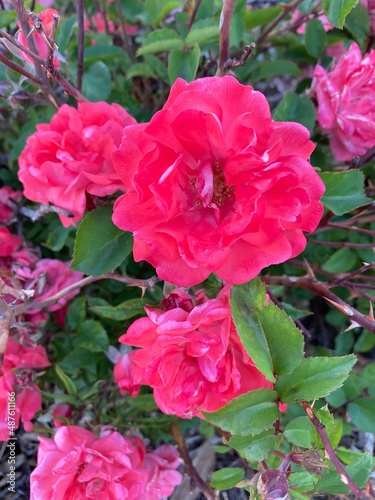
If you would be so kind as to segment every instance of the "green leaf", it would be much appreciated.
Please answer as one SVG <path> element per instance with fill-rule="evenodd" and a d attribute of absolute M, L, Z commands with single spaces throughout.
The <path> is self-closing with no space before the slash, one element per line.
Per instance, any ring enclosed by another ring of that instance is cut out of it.
<path fill-rule="evenodd" d="M 326 190 L 322 198 L 322 203 L 336 215 L 342 215 L 354 209 L 370 203 L 372 201 L 364 195 L 364 177 L 362 173 L 357 170 L 351 170 L 349 171 L 335 173 L 325 172 L 319 174 L 326 187 Z"/>
<path fill-rule="evenodd" d="M 276 444 L 276 438 L 273 428 L 253 436 L 232 436 L 228 443 L 232 448 L 236 449 L 241 456 L 250 462 L 258 462 L 266 459 L 275 448 Z"/>
<path fill-rule="evenodd" d="M 202 45 L 202 44 L 216 41 L 219 37 L 219 26 L 217 21 L 213 19 L 203 19 L 193 24 L 192 28 L 187 35 L 185 39 L 185 44 L 189 46 L 193 46 L 196 44 Z"/>
<path fill-rule="evenodd" d="M 173 50 L 170 54 L 168 60 L 168 71 L 170 83 L 172 85 L 179 76 L 189 82 L 194 80 L 198 68 L 201 52 L 197 43 L 194 47 L 188 50 L 180 49 Z"/>
<path fill-rule="evenodd" d="M 367 330 L 363 330 L 362 332 L 356 341 L 353 348 L 354 351 L 359 353 L 366 352 L 370 351 L 375 345 L 375 335 Z"/>
<path fill-rule="evenodd" d="M 3 28 L 12 25 L 17 19 L 17 15 L 15 11 L 13 10 L 1 10 L 0 13 L 0 27 Z"/>
<path fill-rule="evenodd" d="M 106 100 L 109 96 L 111 92 L 111 77 L 110 72 L 107 66 L 102 61 L 98 61 L 93 64 L 85 71 L 83 75 L 82 92 L 89 100 L 94 102 Z"/>
<path fill-rule="evenodd" d="M 330 23 L 339 28 L 342 29 L 346 18 L 349 13 L 357 4 L 359 0 L 323 0 L 322 2 L 324 11 Z"/>
<path fill-rule="evenodd" d="M 311 422 L 307 416 L 302 416 L 294 419 L 289 422 L 286 426 L 283 434 L 288 441 L 293 445 L 305 448 L 311 448 L 313 440 L 313 426 Z"/>
<path fill-rule="evenodd" d="M 90 306 L 90 310 L 94 313 L 101 317 L 118 321 L 124 321 L 133 317 L 137 315 L 144 315 L 144 306 L 150 302 L 145 299 L 141 298 L 135 298 L 126 301 L 116 306 L 106 305 L 96 305 Z"/>
<path fill-rule="evenodd" d="M 143 77 L 152 78 L 156 79 L 157 77 L 156 73 L 154 71 L 148 64 L 144 63 L 136 63 L 132 65 L 131 65 L 126 72 L 126 76 L 128 79 L 140 76 Z"/>
<path fill-rule="evenodd" d="M 79 406 L 83 403 L 77 395 L 71 395 L 63 393 L 50 393 L 43 391 L 39 390 L 43 397 L 43 400 L 51 401 L 61 403 L 67 403 L 73 406 Z"/>
<path fill-rule="evenodd" d="M 98 364 L 103 358 L 103 353 L 94 353 L 82 347 L 77 347 L 70 352 L 59 365 L 65 370 L 73 371 L 82 369 L 88 366 L 94 366 Z"/>
<path fill-rule="evenodd" d="M 357 5 L 348 15 L 345 22 L 345 27 L 352 35 L 361 46 L 366 42 L 367 38 L 370 33 L 370 20 L 369 13 L 366 7 L 359 2 Z"/>
<path fill-rule="evenodd" d="M 356 362 L 356 357 L 353 355 L 338 357 L 320 357 L 303 359 L 301 363 L 292 373 L 285 375 L 280 375 L 276 381 L 275 388 L 282 402 L 290 402 L 306 400 L 308 401 L 326 396 L 333 391 L 342 385 L 349 372 Z"/>
<path fill-rule="evenodd" d="M 257 81 L 261 79 L 266 79 L 275 76 L 282 75 L 301 76 L 301 71 L 297 65 L 293 62 L 288 60 L 276 60 L 274 61 L 266 61 L 262 63 L 257 67 L 252 76 L 253 81 Z"/>
<path fill-rule="evenodd" d="M 316 118 L 315 108 L 310 99 L 304 95 L 299 95 L 289 92 L 287 92 L 282 100 L 279 104 L 274 112 L 274 121 L 291 121 L 300 123 L 306 127 L 311 132 L 314 126 Z"/>
<path fill-rule="evenodd" d="M 169 51 L 176 49 L 181 49 L 185 43 L 183 41 L 175 31 L 171 29 L 159 29 L 161 30 L 156 30 L 150 33 L 143 42 L 142 46 L 137 50 L 137 56 L 154 53 Z"/>
<path fill-rule="evenodd" d="M 78 391 L 77 392 L 77 388 L 71 378 L 61 369 L 59 365 L 55 365 L 55 370 L 57 375 L 64 385 L 69 395 L 76 395 Z"/>
<path fill-rule="evenodd" d="M 72 15 L 64 20 L 61 24 L 59 24 L 57 32 L 56 43 L 58 47 L 58 52 L 62 53 L 66 50 L 75 25 L 77 20 L 77 15 Z"/>
<path fill-rule="evenodd" d="M 348 412 L 352 423 L 359 429 L 365 432 L 370 432 L 375 433 L 375 421 L 374 417 L 375 413 L 375 398 L 360 398 L 348 404 Z"/>
<path fill-rule="evenodd" d="M 111 206 L 103 206 L 91 212 L 84 218 L 79 227 L 75 243 L 73 259 L 71 264 L 71 268 L 93 276 L 98 276 L 108 272 L 118 267 L 129 254 L 131 252 L 133 243 L 131 233 L 123 232 L 112 223 L 111 216 L 113 210 Z"/>
<path fill-rule="evenodd" d="M 353 480 L 360 488 L 364 488 L 370 476 L 372 470 L 373 464 L 373 460 L 372 456 L 368 453 L 364 453 L 361 458 L 347 466 L 346 469 L 349 475 Z"/>
<path fill-rule="evenodd" d="M 163 81 L 169 84 L 169 78 L 167 69 L 165 65 L 160 59 L 160 58 L 152 54 L 147 54 L 144 58 L 147 63 Z"/>
<path fill-rule="evenodd" d="M 94 320 L 90 319 L 85 321 L 80 327 L 79 334 L 74 337 L 73 343 L 74 347 L 82 347 L 92 352 L 101 352 L 105 351 L 108 347 L 108 336 L 106 331 L 102 325 L 98 322 Z"/>
<path fill-rule="evenodd" d="M 244 469 L 240 468 L 236 468 L 226 467 L 228 468 L 221 469 L 212 473 L 211 480 L 211 486 L 216 489 L 220 490 L 224 490 L 229 489 L 233 487 L 240 481 L 244 478 Z"/>
<path fill-rule="evenodd" d="M 274 374 L 285 374 L 291 372 L 299 363 L 303 355 L 303 337 L 290 318 L 271 301 L 266 307 L 265 287 L 260 279 L 256 278 L 249 283 L 232 287 L 231 300 L 230 300 L 233 319 L 239 336 L 247 352 L 257 367 L 272 383 L 276 380 Z"/>
<path fill-rule="evenodd" d="M 275 402 L 277 396 L 275 392 L 269 389 L 260 389 L 258 390 L 249 392 L 234 399 L 223 408 L 213 413 L 203 412 L 204 417 L 210 422 L 223 430 L 235 435 L 255 435 L 269 428 L 279 416 L 279 412 L 278 407 Z"/>
<path fill-rule="evenodd" d="M 314 493 L 317 492 L 325 493 L 334 495 L 343 494 L 348 494 L 349 490 L 347 486 L 343 483 L 338 472 L 335 470 L 332 470 L 325 472 L 315 485 Z"/>
<path fill-rule="evenodd" d="M 66 318 L 66 327 L 71 330 L 77 330 L 84 321 L 86 316 L 86 295 L 80 295 L 70 302 Z"/>
<path fill-rule="evenodd" d="M 370 362 L 372 363 L 367 364 L 365 368 L 360 372 L 359 376 L 364 382 L 366 387 L 373 385 L 375 386 L 375 362 Z"/>
<path fill-rule="evenodd" d="M 311 492 L 314 488 L 315 482 L 314 478 L 310 473 L 306 472 L 296 472 L 289 475 L 288 481 L 291 486 L 290 493 L 297 492 Z M 301 497 L 296 498 L 306 498 L 305 496 Z M 310 494 L 307 498 L 310 499 Z M 293 495 L 291 498 L 295 498 Z"/>
<path fill-rule="evenodd" d="M 127 59 L 126 53 L 121 48 L 114 45 L 105 45 L 95 44 L 85 49 L 84 54 L 84 61 L 85 65 L 89 65 L 94 63 L 99 60 L 102 61 L 111 61 L 115 59 Z"/>
<path fill-rule="evenodd" d="M 45 245 L 46 247 L 55 252 L 59 252 L 65 245 L 69 237 L 72 233 L 75 230 L 71 227 L 66 228 L 60 224 L 60 225 L 49 232 Z"/>
<path fill-rule="evenodd" d="M 308 21 L 306 26 L 305 37 L 305 44 L 306 50 L 308 54 L 318 59 L 321 55 L 324 49 L 326 41 L 326 33 L 323 25 L 321 21 L 317 19 L 312 19 Z"/>
<path fill-rule="evenodd" d="M 271 6 L 273 7 L 266 8 L 247 10 L 245 14 L 245 28 L 247 32 L 251 30 L 258 26 L 262 26 L 263 25 L 271 22 L 282 12 L 283 8 L 279 6 Z"/>
<path fill-rule="evenodd" d="M 334 273 L 347 272 L 353 269 L 357 262 L 358 262 L 358 258 L 356 252 L 346 247 L 343 247 L 336 251 L 326 260 L 322 266 L 322 269 L 328 272 Z"/>

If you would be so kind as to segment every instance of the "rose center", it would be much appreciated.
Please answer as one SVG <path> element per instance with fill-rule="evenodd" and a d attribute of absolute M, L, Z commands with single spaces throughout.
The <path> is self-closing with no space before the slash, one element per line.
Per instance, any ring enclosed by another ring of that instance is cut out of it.
<path fill-rule="evenodd" d="M 210 200 L 207 204 L 206 197 L 203 192 L 203 189 L 198 189 L 197 184 L 198 183 L 197 178 L 190 178 L 189 181 L 193 188 L 191 192 L 192 195 L 197 198 L 196 205 L 202 206 L 203 205 L 208 208 L 212 208 L 212 204 L 214 204 L 218 207 L 222 207 L 226 203 L 234 198 L 234 187 L 226 185 L 224 174 L 217 160 L 212 166 L 212 195 Z"/>

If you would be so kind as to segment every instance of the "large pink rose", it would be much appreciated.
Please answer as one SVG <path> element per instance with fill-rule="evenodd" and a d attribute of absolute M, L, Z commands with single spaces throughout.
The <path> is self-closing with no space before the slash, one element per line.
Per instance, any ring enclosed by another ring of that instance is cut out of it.
<path fill-rule="evenodd" d="M 63 426 L 58 429 L 53 440 L 39 437 L 38 465 L 31 475 L 31 500 L 57 500 L 76 499 L 83 500 L 88 499 L 115 500 L 119 499 L 138 500 L 145 498 L 147 482 L 150 467 L 144 463 L 146 453 L 144 442 L 139 438 L 126 438 L 117 432 L 102 433 L 100 438 L 96 439 L 93 433 L 80 427 L 70 426 Z M 174 485 L 178 484 L 174 478 L 170 477 L 170 486 L 169 493 L 173 491 Z M 175 468 L 180 464 L 175 455 L 173 463 L 169 468 Z M 153 500 L 160 500 L 163 495 L 158 495 L 155 487 Z M 167 469 L 166 465 L 160 469 L 159 475 Z M 159 483 L 164 480 L 161 476 Z"/>
<path fill-rule="evenodd" d="M 132 360 L 138 367 L 137 374 L 143 384 L 153 387 L 155 400 L 160 409 L 165 413 L 172 414 L 185 418 L 200 416 L 202 411 L 212 412 L 220 408 L 239 395 L 261 388 L 269 388 L 273 385 L 260 373 L 244 349 L 237 334 L 231 315 L 229 301 L 230 287 L 226 286 L 215 299 L 201 301 L 202 297 L 194 307 L 179 307 L 175 300 L 164 303 L 164 309 L 146 307 L 147 317 L 136 320 L 130 327 L 125 335 L 120 338 L 120 342 L 139 347 Z"/>
<path fill-rule="evenodd" d="M 21 420 L 26 431 L 30 431 L 34 428 L 31 421 L 41 406 L 42 402 L 41 394 L 37 385 L 34 381 L 34 370 L 50 366 L 45 350 L 42 346 L 32 346 L 28 347 L 23 345 L 11 338 L 9 338 L 2 367 L 0 373 L 0 441 L 5 441 L 9 439 L 9 431 L 10 427 L 8 424 L 9 402 L 9 394 L 14 393 L 15 402 L 11 409 L 14 414 L 9 416 L 13 419 L 9 423 L 14 424 L 14 428 L 18 429 Z"/>
<path fill-rule="evenodd" d="M 50 8 L 40 12 L 36 15 L 40 20 L 45 34 L 49 36 L 51 34 L 53 23 L 53 15 L 58 16 L 58 10 Z M 49 53 L 50 48 L 47 44 L 45 39 L 35 30 L 29 35 L 33 37 L 37 46 L 38 51 L 41 58 L 46 59 Z M 18 42 L 26 48 L 29 48 L 26 38 L 21 30 L 20 30 L 18 34 Z M 33 62 L 33 59 L 24 52 L 20 51 L 22 58 L 28 62 Z M 60 62 L 58 58 L 54 55 L 53 61 L 54 67 L 59 68 Z M 34 26 L 34 22 L 30 17 L 29 22 L 32 29 Z M 19 20 L 18 27 L 21 28 L 21 24 Z"/>
<path fill-rule="evenodd" d="M 170 95 L 163 109 L 154 115 L 149 123 L 125 127 L 121 147 L 114 155 L 114 164 L 128 191 L 115 202 L 113 221 L 121 229 L 133 232 L 135 261 L 146 260 L 156 267 L 159 277 L 176 285 L 189 286 L 201 282 L 212 272 L 230 283 L 245 283 L 269 265 L 283 262 L 305 249 L 306 241 L 302 231 L 313 231 L 321 218 L 323 208 L 319 202 L 324 190 L 323 184 L 307 160 L 314 148 L 306 128 L 296 123 L 273 122 L 265 96 L 248 86 L 241 85 L 231 76 L 198 79 L 190 84 L 179 78 L 172 87 Z"/>
<path fill-rule="evenodd" d="M 363 57 L 357 43 L 352 43 L 346 54 L 342 56 L 332 70 L 328 71 L 319 65 L 315 67 L 312 89 L 316 97 L 318 106 L 317 118 L 322 129 L 328 133 L 330 138 L 330 146 L 336 161 L 347 161 L 358 155 L 363 155 L 369 149 L 375 145 L 375 49 Z"/>
<path fill-rule="evenodd" d="M 37 132 L 28 137 L 26 145 L 19 159 L 19 178 L 24 186 L 24 196 L 31 200 L 42 203 L 51 203 L 73 214 L 72 218 L 59 216 L 64 226 L 68 226 L 81 219 L 87 206 L 87 196 L 107 196 L 123 188 L 123 184 L 113 167 L 112 154 L 120 144 L 124 126 L 137 123 L 120 105 L 102 102 L 90 103 L 78 103 L 78 109 L 64 104 L 48 124 L 37 125 Z"/>

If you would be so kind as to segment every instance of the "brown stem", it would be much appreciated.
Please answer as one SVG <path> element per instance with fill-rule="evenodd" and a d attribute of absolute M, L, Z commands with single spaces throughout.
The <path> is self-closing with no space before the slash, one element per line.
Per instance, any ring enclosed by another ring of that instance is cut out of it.
<path fill-rule="evenodd" d="M 314 278 L 307 276 L 302 277 L 284 276 L 262 276 L 262 280 L 268 285 L 276 284 L 288 287 L 292 287 L 301 288 L 309 290 L 325 299 L 333 305 L 343 314 L 348 317 L 351 321 L 359 325 L 373 333 L 375 333 L 375 321 L 355 309 L 330 291 L 326 284 L 319 282 Z"/>
<path fill-rule="evenodd" d="M 173 421 L 171 425 L 171 433 L 174 439 L 180 453 L 182 459 L 184 463 L 186 472 L 189 476 L 194 486 L 198 487 L 208 500 L 217 500 L 217 496 L 214 489 L 209 486 L 200 476 L 194 466 L 189 455 L 183 435 L 179 426 L 178 421 Z"/>
<path fill-rule="evenodd" d="M 123 15 L 121 3 L 121 0 L 115 0 L 116 7 L 120 22 L 121 37 L 123 42 L 123 46 L 125 50 L 129 55 L 133 63 L 136 59 L 130 43 L 129 42 L 128 37 L 126 31 L 126 23 Z"/>
<path fill-rule="evenodd" d="M 317 431 L 321 439 L 326 453 L 339 474 L 342 481 L 345 485 L 347 485 L 351 492 L 355 495 L 356 499 L 363 499 L 370 498 L 365 491 L 360 489 L 353 481 L 348 474 L 346 470 L 336 455 L 333 449 L 325 431 L 325 427 L 316 416 L 312 408 L 309 404 L 305 402 L 300 402 L 301 405 Z"/>
<path fill-rule="evenodd" d="M 188 25 L 187 25 L 189 32 L 193 24 L 198 11 L 201 3 L 201 0 L 196 0 L 195 3 L 195 4 L 188 22 Z"/>
<path fill-rule="evenodd" d="M 84 49 L 84 0 L 76 0 L 77 11 L 78 27 L 78 45 L 77 68 L 77 89 L 80 91 L 82 87 L 83 71 Z"/>
<path fill-rule="evenodd" d="M 18 305 L 13 308 L 14 315 L 17 316 L 25 313 L 29 310 L 46 308 L 52 305 L 65 296 L 75 290 L 104 279 L 112 279 L 126 284 L 130 286 L 137 286 L 145 290 L 148 286 L 152 290 L 154 286 L 159 280 L 159 278 L 155 277 L 143 280 L 132 278 L 125 276 L 118 275 L 114 273 L 107 273 L 96 277 L 90 276 L 86 277 L 61 290 L 52 296 L 40 301 L 34 301 Z"/>
<path fill-rule="evenodd" d="M 340 242 L 328 241 L 320 240 L 313 238 L 307 238 L 310 243 L 322 246 L 336 248 L 341 248 L 343 247 L 356 249 L 367 248 L 371 248 L 375 247 L 375 243 L 374 242 L 370 243 L 362 243 Z"/>
<path fill-rule="evenodd" d="M 59 21 L 59 17 L 53 13 L 52 18 L 52 27 L 50 35 L 50 39 L 51 43 L 48 44 L 48 54 L 46 60 L 46 64 L 50 74 L 51 71 L 54 67 L 54 52 L 57 48 L 56 43 L 55 45 L 55 40 L 57 28 Z"/>
<path fill-rule="evenodd" d="M 363 156 L 359 157 L 355 157 L 350 163 L 349 167 L 352 169 L 356 168 L 357 169 L 361 168 L 375 158 L 375 146 L 374 146 L 366 152 Z"/>
<path fill-rule="evenodd" d="M 295 0 L 295 1 L 288 5 L 283 6 L 283 13 L 282 11 L 271 24 L 266 29 L 259 37 L 256 42 L 257 45 L 259 45 L 263 42 L 279 23 L 279 22 L 298 6 L 303 0 Z"/>
<path fill-rule="evenodd" d="M 5 57 L 4 55 L 0 54 L 0 62 L 1 62 L 13 70 L 26 77 L 30 80 L 39 85 L 41 82 L 32 74 L 20 66 L 14 63 Z"/>
<path fill-rule="evenodd" d="M 220 22 L 219 29 L 220 27 L 219 44 L 219 61 L 216 76 L 224 76 L 226 73 L 226 65 L 230 59 L 229 51 L 230 45 L 230 29 L 231 21 L 236 1 L 237 0 L 223 0 L 223 6 L 220 17 Z"/>

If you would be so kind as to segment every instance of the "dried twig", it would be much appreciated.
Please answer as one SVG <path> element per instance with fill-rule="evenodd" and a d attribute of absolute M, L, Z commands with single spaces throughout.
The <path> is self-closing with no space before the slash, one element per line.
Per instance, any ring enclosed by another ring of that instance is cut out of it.
<path fill-rule="evenodd" d="M 183 435 L 177 421 L 173 421 L 171 425 L 171 432 L 180 453 L 182 459 L 184 463 L 186 472 L 189 476 L 194 486 L 198 487 L 208 500 L 217 500 L 218 496 L 216 495 L 215 490 L 208 485 L 200 476 L 195 468 L 189 455 Z"/>
<path fill-rule="evenodd" d="M 226 67 L 230 59 L 229 53 L 230 43 L 230 29 L 231 21 L 236 1 L 237 0 L 223 0 L 223 6 L 220 17 L 220 22 L 219 27 L 220 31 L 219 46 L 219 61 L 216 76 L 225 76 L 227 69 Z"/>

